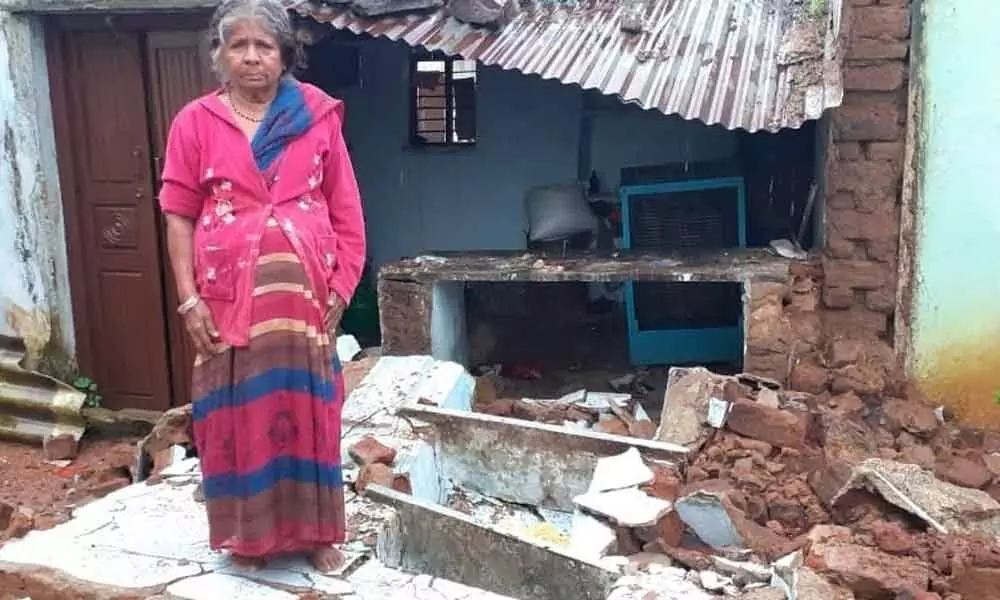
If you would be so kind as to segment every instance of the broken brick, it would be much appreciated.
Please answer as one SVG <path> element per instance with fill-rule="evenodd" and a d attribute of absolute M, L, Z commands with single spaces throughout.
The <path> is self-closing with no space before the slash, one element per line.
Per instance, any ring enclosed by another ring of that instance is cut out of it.
<path fill-rule="evenodd" d="M 599 421 L 594 429 L 599 432 L 611 435 L 625 436 L 629 436 L 629 428 L 622 420 L 615 417 L 609 417 L 609 418 Z"/>
<path fill-rule="evenodd" d="M 48 433 L 43 440 L 43 449 L 46 459 L 51 461 L 66 460 L 72 459 L 76 457 L 78 453 L 78 442 L 74 436 L 67 434 L 53 435 Z"/>
<path fill-rule="evenodd" d="M 397 454 L 396 450 L 383 444 L 371 436 L 366 436 L 350 447 L 348 451 L 350 456 L 360 468 L 368 465 L 377 463 L 387 465 L 392 465 L 395 460 Z"/>
<path fill-rule="evenodd" d="M 371 463 L 361 468 L 355 486 L 355 491 L 360 494 L 363 494 L 369 485 L 374 484 L 393 489 L 398 492 L 412 494 L 412 487 L 410 483 L 409 478 L 404 475 L 398 475 L 394 473 L 391 467 L 381 463 Z"/>
<path fill-rule="evenodd" d="M 927 590 L 931 575 L 929 567 L 917 560 L 897 557 L 869 547 L 843 542 L 814 542 L 809 549 L 805 562 L 808 566 L 829 577 L 836 583 L 848 588 L 857 595 L 866 598 L 893 598 L 896 594 Z"/>
<path fill-rule="evenodd" d="M 628 430 L 629 436 L 645 439 L 651 439 L 655 436 L 656 430 L 656 426 L 651 420 L 646 419 L 644 420 L 636 420 L 629 426 Z"/>
<path fill-rule="evenodd" d="M 807 425 L 805 417 L 791 412 L 764 406 L 756 402 L 744 401 L 739 401 L 733 404 L 726 424 L 727 428 L 741 435 L 768 443 L 774 446 L 796 448 L 802 448 L 805 444 Z"/>
<path fill-rule="evenodd" d="M 938 477 L 950 483 L 968 488 L 981 489 L 987 486 L 993 478 L 992 474 L 981 461 L 975 461 L 971 459 L 957 456 L 953 456 L 939 461 L 935 464 L 935 472 Z"/>
<path fill-rule="evenodd" d="M 887 427 L 894 432 L 905 431 L 917 436 L 926 437 L 934 433 L 939 426 L 939 422 L 931 407 L 917 401 L 889 398 L 882 403 L 882 415 Z"/>
<path fill-rule="evenodd" d="M 480 413 L 501 417 L 508 417 L 512 416 L 514 412 L 515 403 L 512 399 L 500 398 L 492 401 L 478 409 Z"/>

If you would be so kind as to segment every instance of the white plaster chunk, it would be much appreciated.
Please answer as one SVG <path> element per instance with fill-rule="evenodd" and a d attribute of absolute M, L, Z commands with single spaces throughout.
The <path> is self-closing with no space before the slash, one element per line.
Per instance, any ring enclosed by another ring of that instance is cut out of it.
<path fill-rule="evenodd" d="M 419 400 L 424 399 L 441 408 L 465 411 L 471 411 L 476 381 L 460 364 L 436 360 L 429 356 L 410 356 L 406 357 L 382 357 L 346 400 L 343 413 L 344 426 L 364 425 L 373 430 L 392 429 L 396 424 L 395 411 L 404 406 L 416 404 Z"/>
<path fill-rule="evenodd" d="M 289 592 L 231 575 L 216 573 L 211 573 L 182 580 L 167 587 L 167 593 L 179 600 L 219 600 L 225 598 L 230 598 L 244 600 L 296 600 L 297 596 Z"/>
<path fill-rule="evenodd" d="M 654 526 L 666 514 L 671 510 L 672 506 L 670 502 L 649 495 L 635 488 L 602 492 L 589 492 L 574 498 L 574 502 L 583 509 L 606 517 L 619 525 L 627 527 L 643 527 Z"/>
<path fill-rule="evenodd" d="M 569 535 L 570 539 L 568 552 L 574 556 L 587 560 L 595 561 L 605 556 L 617 539 L 615 533 L 610 526 L 595 518 L 580 511 L 574 513 Z"/>
<path fill-rule="evenodd" d="M 448 580 L 426 576 L 417 576 L 387 567 L 377 560 L 372 560 L 363 565 L 347 578 L 354 588 L 357 598 L 367 600 L 381 600 L 386 599 L 401 600 L 516 600 L 511 598 Z"/>
<path fill-rule="evenodd" d="M 341 362 L 351 362 L 363 350 L 354 335 L 347 334 L 336 337 L 336 349 L 337 355 Z"/>
<path fill-rule="evenodd" d="M 687 578 L 687 573 L 683 568 L 667 567 L 662 569 L 657 569 L 655 573 L 624 576 L 618 580 L 607 600 L 718 600 L 718 596 L 707 592 L 698 585 Z"/>
<path fill-rule="evenodd" d="M 163 477 L 171 477 L 194 476 L 200 477 L 200 459 L 196 458 L 183 458 L 179 461 L 175 461 L 161 471 L 160 474 Z"/>
<path fill-rule="evenodd" d="M 9 543 L 0 550 L 0 562 L 43 567 L 59 571 L 71 577 L 94 584 L 119 587 L 125 589 L 139 589 L 165 585 L 172 581 L 201 574 L 202 568 L 196 563 L 135 554 L 112 548 L 94 547 L 64 539 L 59 534 Z"/>
<path fill-rule="evenodd" d="M 647 484 L 653 481 L 654 473 L 644 462 L 637 448 L 633 447 L 621 454 L 598 459 L 588 492 L 601 492 L 628 488 Z"/>

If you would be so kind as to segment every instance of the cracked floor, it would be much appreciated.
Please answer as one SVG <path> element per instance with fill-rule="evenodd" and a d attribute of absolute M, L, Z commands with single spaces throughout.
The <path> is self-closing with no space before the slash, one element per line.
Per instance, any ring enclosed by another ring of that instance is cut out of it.
<path fill-rule="evenodd" d="M 233 598 L 252 600 L 280 600 L 338 598 L 357 600 L 460 600 L 464 599 L 505 600 L 500 596 L 445 580 L 393 570 L 368 557 L 368 549 L 358 542 L 347 547 L 349 561 L 342 572 L 328 577 L 313 570 L 304 559 L 291 558 L 273 561 L 264 569 L 253 573 L 232 565 L 224 555 L 209 549 L 204 506 L 196 502 L 193 495 L 200 479 L 196 461 L 184 461 L 165 472 L 164 480 L 156 485 L 136 484 L 76 510 L 72 520 L 51 530 L 31 532 L 26 538 L 0 547 L 0 572 L 7 574 L 26 574 L 44 571 L 51 578 L 84 592 L 113 590 L 128 591 L 139 597 L 161 597 L 173 600 L 222 600 Z M 363 510 L 378 515 L 379 508 L 358 497 L 348 503 L 348 518 Z"/>

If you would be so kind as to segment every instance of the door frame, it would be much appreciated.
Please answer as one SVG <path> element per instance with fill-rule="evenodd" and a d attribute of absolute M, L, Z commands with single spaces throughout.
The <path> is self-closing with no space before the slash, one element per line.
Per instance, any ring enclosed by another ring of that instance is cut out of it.
<path fill-rule="evenodd" d="M 43 25 L 58 174 L 65 232 L 72 312 L 76 345 L 76 358 L 81 374 L 97 373 L 96 335 L 89 317 L 94 297 L 89 283 L 82 220 L 85 216 L 80 207 L 80 174 L 74 156 L 75 141 L 72 125 L 72 102 L 67 85 L 70 66 L 66 60 L 65 32 L 109 29 L 125 32 L 141 32 L 179 30 L 205 30 L 212 11 L 193 10 L 179 13 L 53 15 L 43 16 Z M 175 388 L 177 379 L 173 371 L 173 341 L 169 326 L 171 315 L 166 313 L 163 320 L 168 326 L 163 333 L 168 352 L 165 368 L 169 370 L 170 392 L 169 405 L 176 405 L 182 397 Z M 161 292 L 166 302 L 170 297 L 166 289 L 169 279 L 165 276 L 160 279 Z M 150 163 L 154 192 L 159 177 Z M 143 81 L 144 97 L 149 98 L 149 81 Z M 151 137 L 147 156 L 152 159 L 153 141 Z M 149 119 L 153 117 L 147 105 L 147 126 L 152 129 Z M 146 70 L 145 53 L 139 58 Z M 170 267 L 163 264 L 164 271 Z"/>

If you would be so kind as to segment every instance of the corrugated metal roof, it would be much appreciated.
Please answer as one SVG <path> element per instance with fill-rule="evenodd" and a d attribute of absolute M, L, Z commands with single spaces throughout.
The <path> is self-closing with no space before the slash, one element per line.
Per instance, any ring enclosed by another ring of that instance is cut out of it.
<path fill-rule="evenodd" d="M 839 18 L 827 18 L 839 14 L 840 0 L 824 2 L 830 13 L 813 17 L 803 5 L 792 0 L 647 0 L 641 34 L 622 31 L 622 21 L 634 5 L 628 0 L 547 0 L 522 9 L 509 23 L 498 29 L 481 28 L 450 18 L 446 8 L 429 13 L 363 18 L 344 5 L 304 4 L 297 9 L 302 14 L 356 34 L 370 34 L 481 62 L 618 96 L 624 102 L 731 129 L 772 130 L 800 127 L 804 121 L 819 118 L 824 110 L 839 105 L 843 96 L 839 44 Z"/>
<path fill-rule="evenodd" d="M 0 334 L 0 438 L 39 443 L 47 435 L 69 435 L 79 441 L 85 431 L 85 422 L 80 411 L 86 398 L 85 394 L 50 377 L 21 367 L 26 350 L 20 339 Z"/>

